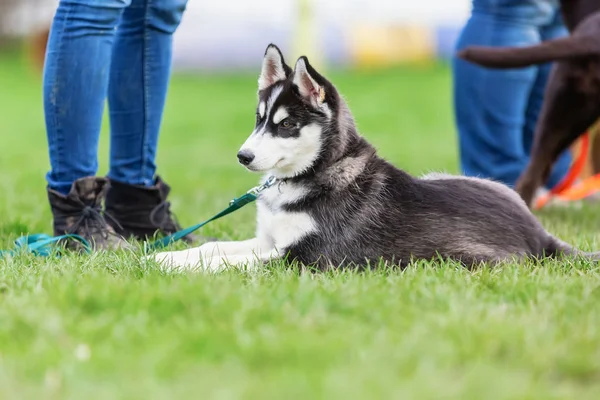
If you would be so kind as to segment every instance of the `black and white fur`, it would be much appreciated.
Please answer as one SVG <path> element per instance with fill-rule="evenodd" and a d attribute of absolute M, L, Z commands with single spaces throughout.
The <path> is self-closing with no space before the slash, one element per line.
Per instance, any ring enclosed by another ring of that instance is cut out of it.
<path fill-rule="evenodd" d="M 286 65 L 279 49 L 271 44 L 266 50 L 258 83 L 258 103 L 255 128 L 238 153 L 239 160 L 247 169 L 277 178 L 278 182 L 261 193 L 257 200 L 257 237 L 244 241 L 207 243 L 194 249 L 156 254 L 155 260 L 171 267 L 221 269 L 227 265 L 256 265 L 281 257 L 323 269 L 342 266 L 363 266 L 384 261 L 402 266 L 414 259 L 455 259 L 469 266 L 483 262 L 495 262 L 562 255 L 579 255 L 600 260 L 600 253 L 583 253 L 547 233 L 515 191 L 494 181 L 441 174 L 431 174 L 419 179 L 404 172 L 377 156 L 375 149 L 359 134 L 347 105 L 332 84 L 311 67 L 306 57 L 299 58 L 293 70 Z"/>

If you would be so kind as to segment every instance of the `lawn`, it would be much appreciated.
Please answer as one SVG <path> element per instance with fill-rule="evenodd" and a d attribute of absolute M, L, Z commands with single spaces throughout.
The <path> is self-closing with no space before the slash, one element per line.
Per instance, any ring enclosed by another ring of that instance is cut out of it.
<path fill-rule="evenodd" d="M 597 266 L 575 261 L 505 266 L 492 270 L 485 268 L 470 272 L 452 264 L 421 263 L 401 271 L 341 272 L 309 275 L 280 266 L 260 273 L 227 272 L 212 275 L 164 273 L 139 261 L 139 254 L 113 253 L 46 259 L 24 255 L 0 260 L 0 399 L 129 399 L 134 398 L 255 399 L 595 399 L 600 398 L 600 272 Z M 254 185 L 258 178 L 237 165 L 235 154 L 254 123 L 256 71 L 235 75 L 175 76 L 170 91 L 159 151 L 159 172 L 171 185 L 173 207 L 183 225 L 192 225 L 220 210 L 228 201 Z M 417 175 L 432 170 L 458 171 L 457 150 L 451 111 L 451 83 L 448 68 L 444 64 L 369 72 L 331 71 L 330 76 L 347 99 L 362 132 L 386 158 Z M 0 246 L 5 249 L 22 232 L 50 232 L 50 215 L 43 178 L 48 166 L 39 77 L 13 56 L 0 59 Z M 600 247 L 599 212 L 591 206 L 578 210 L 553 210 L 539 215 L 546 227 L 560 237 L 588 250 Z M 253 205 L 208 226 L 202 233 L 224 239 L 242 239 L 251 236 L 255 226 Z M 107 171 L 108 131 L 103 131 L 100 174 Z"/>

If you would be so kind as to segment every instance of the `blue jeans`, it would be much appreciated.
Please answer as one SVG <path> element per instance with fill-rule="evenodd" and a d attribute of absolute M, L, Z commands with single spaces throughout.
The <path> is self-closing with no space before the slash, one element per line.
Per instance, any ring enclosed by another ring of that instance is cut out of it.
<path fill-rule="evenodd" d="M 465 175 L 495 179 L 512 187 L 527 164 L 537 119 L 542 105 L 544 92 L 551 65 L 547 64 L 519 69 L 499 70 L 483 68 L 455 58 L 453 62 L 454 98 L 455 119 L 459 135 L 461 167 Z M 560 37 L 568 34 L 562 23 L 557 0 L 473 0 L 472 14 L 462 32 L 457 44 L 458 50 L 471 45 L 502 46 L 521 46 L 532 45 L 544 40 Z M 570 152 L 565 152 L 555 164 L 547 185 L 551 187 L 557 184 L 568 171 L 571 161 Z"/>
<path fill-rule="evenodd" d="M 54 18 L 48 43 L 43 86 L 44 107 L 51 168 L 46 177 L 49 188 L 65 194 L 69 192 L 73 182 L 79 178 L 96 175 L 98 167 L 97 152 L 105 101 L 108 97 L 111 133 L 109 178 L 123 183 L 150 186 L 154 184 L 156 149 L 170 74 L 172 50 L 172 36 L 181 21 L 187 0 L 61 0 Z"/>

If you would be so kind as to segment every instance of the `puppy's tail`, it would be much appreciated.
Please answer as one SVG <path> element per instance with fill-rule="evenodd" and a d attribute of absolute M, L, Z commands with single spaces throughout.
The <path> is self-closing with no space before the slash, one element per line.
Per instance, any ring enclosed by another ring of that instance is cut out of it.
<path fill-rule="evenodd" d="M 573 246 L 554 237 L 550 236 L 549 238 L 549 242 L 544 251 L 546 257 L 558 258 L 565 257 L 582 257 L 592 261 L 600 262 L 600 252 L 585 252 L 578 249 Z"/>
<path fill-rule="evenodd" d="M 590 36 L 575 35 L 567 37 L 544 41 L 537 45 L 524 47 L 504 47 L 470 46 L 458 52 L 458 57 L 465 60 L 481 66 L 500 69 L 509 68 L 517 68 L 554 61 L 577 58 L 594 55 L 600 55 L 600 45 L 598 39 Z"/>

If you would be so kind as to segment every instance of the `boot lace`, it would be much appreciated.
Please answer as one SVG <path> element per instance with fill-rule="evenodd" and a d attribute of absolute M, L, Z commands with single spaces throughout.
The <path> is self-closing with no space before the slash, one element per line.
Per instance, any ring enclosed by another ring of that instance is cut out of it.
<path fill-rule="evenodd" d="M 102 212 L 100 208 L 91 206 L 85 206 L 78 215 L 78 218 L 67 232 L 72 234 L 79 233 L 83 236 L 91 236 L 98 233 L 103 239 L 108 239 L 110 235 L 117 236 L 116 234 L 108 224 L 105 218 L 108 218 L 119 227 L 121 227 L 118 221 L 111 216 L 110 214 Z"/>
<path fill-rule="evenodd" d="M 171 233 L 181 230 L 181 227 L 176 217 L 169 207 L 171 207 L 171 203 L 167 201 L 162 201 L 150 213 L 149 217 L 151 224 L 159 229 L 164 232 Z"/>

